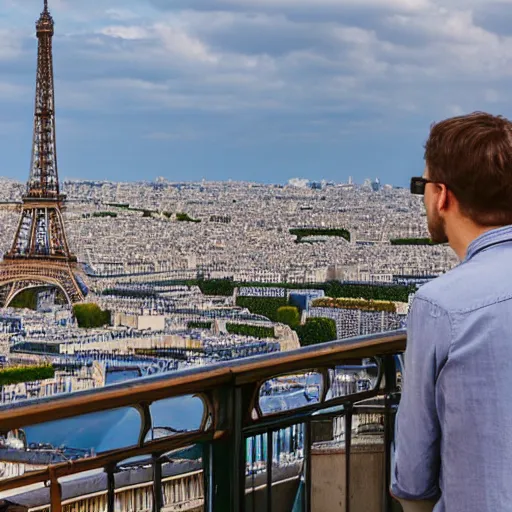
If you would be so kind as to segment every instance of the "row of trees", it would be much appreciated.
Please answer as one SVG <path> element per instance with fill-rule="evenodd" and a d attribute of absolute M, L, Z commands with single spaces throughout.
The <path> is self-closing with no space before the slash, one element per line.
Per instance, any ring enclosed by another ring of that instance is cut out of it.
<path fill-rule="evenodd" d="M 94 217 L 108 217 L 115 218 L 117 217 L 117 213 L 108 211 L 101 211 L 99 212 L 95 212 L 91 215 Z"/>
<path fill-rule="evenodd" d="M 251 313 L 264 316 L 274 322 L 278 321 L 278 309 L 283 306 L 286 306 L 288 303 L 287 299 L 283 297 L 244 297 L 238 296 L 236 299 L 236 305 L 248 309 Z"/>
<path fill-rule="evenodd" d="M 197 223 L 201 222 L 201 220 L 199 219 L 194 219 L 190 217 L 187 213 L 182 212 L 178 212 L 177 214 L 176 212 L 176 217 L 177 221 L 183 221 Z"/>
<path fill-rule="evenodd" d="M 410 294 L 416 292 L 416 285 L 367 284 L 353 283 L 345 283 L 338 281 L 333 281 L 318 283 L 309 283 L 305 284 L 293 283 L 273 283 L 239 282 L 228 279 L 206 280 L 199 279 L 197 280 L 172 280 L 162 281 L 154 284 L 165 285 L 176 285 L 199 286 L 203 294 L 208 295 L 213 295 L 228 296 L 233 295 L 235 288 L 240 287 L 274 287 L 287 289 L 291 290 L 296 289 L 314 289 L 323 290 L 328 297 L 339 298 L 360 298 L 368 300 L 377 300 L 407 302 Z"/>
<path fill-rule="evenodd" d="M 60 345 L 57 343 L 51 343 L 41 342 L 28 341 L 17 344 L 17 350 L 21 352 L 26 352 L 44 354 L 60 354 Z"/>
<path fill-rule="evenodd" d="M 181 212 L 177 212 L 175 215 L 176 215 L 176 219 L 177 221 L 186 222 L 191 222 L 198 223 L 202 221 L 199 219 L 194 219 L 187 214 L 188 213 Z M 166 211 L 165 210 L 162 214 L 169 219 L 173 217 L 174 213 Z"/>
<path fill-rule="evenodd" d="M 188 322 L 187 327 L 190 329 L 211 329 L 212 323 L 213 322 L 211 322 L 192 321 Z"/>
<path fill-rule="evenodd" d="M 306 346 L 334 340 L 338 337 L 334 320 L 326 318 L 308 318 L 303 326 L 300 323 L 300 313 L 297 307 L 289 306 L 282 306 L 277 309 L 275 317 L 275 321 L 288 325 L 296 331 L 302 346 Z M 259 338 L 270 338 L 274 337 L 274 329 L 270 327 L 228 323 L 227 322 L 226 326 L 228 333 L 254 337 Z M 207 329 L 211 328 L 211 322 L 188 322 L 188 328 L 203 328 Z"/>
<path fill-rule="evenodd" d="M 36 381 L 53 378 L 55 374 L 55 369 L 50 365 L 45 365 L 41 366 L 24 366 L 5 368 L 0 370 L 0 386 Z"/>
<path fill-rule="evenodd" d="M 258 326 L 246 324 L 240 324 L 226 323 L 226 330 L 231 334 L 241 335 L 253 337 L 262 339 L 263 338 L 274 338 L 275 336 L 273 327 Z"/>
<path fill-rule="evenodd" d="M 328 297 L 339 298 L 350 298 L 387 301 L 407 302 L 410 294 L 416 292 L 416 285 L 388 285 L 384 284 L 380 285 L 352 283 L 344 283 L 337 281 L 331 281 L 320 287 Z"/>
<path fill-rule="evenodd" d="M 108 289 L 103 290 L 101 294 L 103 295 L 107 295 L 123 297 L 140 298 L 157 298 L 157 294 L 155 292 L 148 290 L 127 290 L 107 288 Z"/>
<path fill-rule="evenodd" d="M 309 236 L 323 236 L 340 237 L 344 238 L 349 242 L 351 238 L 350 232 L 348 230 L 341 228 L 294 228 L 289 230 L 290 234 L 297 236 L 296 242 L 301 242 L 302 238 Z"/>
<path fill-rule="evenodd" d="M 396 306 L 393 302 L 387 301 L 379 301 L 348 298 L 332 298 L 329 297 L 325 298 L 320 298 L 313 301 L 312 304 L 315 307 L 326 307 L 340 309 L 357 309 L 365 311 L 373 311 L 378 312 L 383 311 L 392 313 L 396 313 Z"/>
<path fill-rule="evenodd" d="M 108 203 L 104 203 L 108 206 L 115 207 L 123 209 L 129 209 L 130 207 L 129 203 L 122 203 L 114 202 L 110 202 Z"/>
<path fill-rule="evenodd" d="M 314 284 L 239 283 L 228 279 L 224 280 L 205 280 L 189 281 L 184 284 L 198 285 L 203 293 L 207 295 L 231 295 L 237 286 L 272 287 L 280 287 L 290 289 L 323 289 L 329 298 L 317 299 L 314 304 L 318 306 L 360 309 L 375 311 L 383 311 L 396 312 L 396 307 L 393 301 L 407 302 L 410 294 L 416 291 L 415 285 L 375 285 L 352 283 L 344 283 L 336 281 Z M 239 297 L 235 300 L 237 305 L 248 309 L 251 313 L 264 316 L 275 322 L 284 323 L 297 332 L 302 345 L 306 345 L 335 340 L 337 337 L 335 320 L 325 318 L 308 318 L 304 325 L 300 325 L 300 310 L 296 307 L 289 305 L 287 298 L 263 297 Z"/>
<path fill-rule="evenodd" d="M 435 241 L 434 243 L 430 238 L 396 238 L 390 240 L 391 245 L 436 245 Z"/>
<path fill-rule="evenodd" d="M 106 203 L 107 206 L 115 207 L 132 211 L 139 211 L 143 213 L 142 217 L 151 217 L 155 214 L 161 214 L 170 219 L 170 218 L 174 216 L 174 212 L 164 211 L 160 212 L 156 210 L 154 210 L 143 208 L 132 207 L 127 203 Z M 176 217 L 177 221 L 183 221 L 197 223 L 202 221 L 199 219 L 194 219 L 190 217 L 187 213 L 181 212 L 177 212 Z M 112 212 L 96 212 L 99 214 L 92 214 L 95 216 L 117 216 L 117 214 Z"/>

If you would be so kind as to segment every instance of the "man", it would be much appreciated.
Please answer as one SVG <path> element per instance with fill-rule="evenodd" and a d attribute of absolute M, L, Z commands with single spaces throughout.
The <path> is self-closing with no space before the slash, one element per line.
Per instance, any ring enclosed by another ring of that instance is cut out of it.
<path fill-rule="evenodd" d="M 455 268 L 419 289 L 412 304 L 408 322 L 408 339 L 402 396 L 396 419 L 396 434 L 391 491 L 407 510 L 433 510 L 437 512 L 497 512 L 512 511 L 512 123 L 504 118 L 482 113 L 448 119 L 433 126 L 425 148 L 426 169 L 423 178 L 413 178 L 410 189 L 414 193 L 423 193 L 430 233 L 434 242 L 448 243 L 462 262 Z"/>

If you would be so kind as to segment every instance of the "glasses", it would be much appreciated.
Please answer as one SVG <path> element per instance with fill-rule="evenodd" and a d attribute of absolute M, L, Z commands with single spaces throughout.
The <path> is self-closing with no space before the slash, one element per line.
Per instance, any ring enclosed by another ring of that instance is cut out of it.
<path fill-rule="evenodd" d="M 434 183 L 434 182 L 425 178 L 421 177 L 415 177 L 411 178 L 410 188 L 410 192 L 413 194 L 418 195 L 424 195 L 425 191 L 425 187 L 427 183 Z"/>

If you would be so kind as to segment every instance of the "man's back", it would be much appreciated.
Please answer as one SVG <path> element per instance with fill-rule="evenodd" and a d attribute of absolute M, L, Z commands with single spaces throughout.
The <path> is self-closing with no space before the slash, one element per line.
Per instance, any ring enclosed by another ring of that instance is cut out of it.
<path fill-rule="evenodd" d="M 421 288 L 415 297 L 408 325 L 409 335 L 404 379 L 412 379 L 414 383 L 405 386 L 397 421 L 397 436 L 405 436 L 397 444 L 393 492 L 399 496 L 415 500 L 441 497 L 435 508 L 439 512 L 512 510 L 512 436 L 509 431 L 512 421 L 512 225 L 485 233 L 470 245 L 465 261 L 450 272 Z"/>

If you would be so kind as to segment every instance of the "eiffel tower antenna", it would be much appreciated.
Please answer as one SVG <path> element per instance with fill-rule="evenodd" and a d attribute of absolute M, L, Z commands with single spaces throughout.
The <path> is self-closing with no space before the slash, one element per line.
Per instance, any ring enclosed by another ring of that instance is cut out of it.
<path fill-rule="evenodd" d="M 30 173 L 23 199 L 21 216 L 12 246 L 9 252 L 4 255 L 4 260 L 0 266 L 0 302 L 7 306 L 15 295 L 26 288 L 32 287 L 51 286 L 60 288 L 70 303 L 82 301 L 86 293 L 86 288 L 78 274 L 77 258 L 70 250 L 65 233 L 62 209 L 65 196 L 61 194 L 58 176 L 55 125 L 53 57 L 52 40 L 54 33 L 54 22 L 48 10 L 48 0 L 44 0 L 44 10 L 36 23 L 36 32 L 38 40 L 38 50 L 32 152 Z"/>

